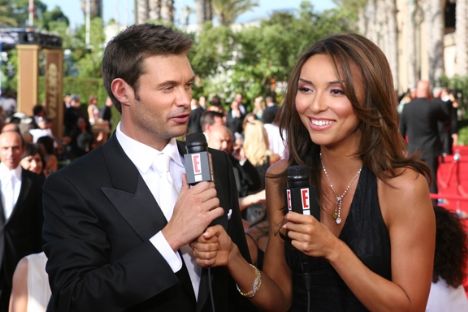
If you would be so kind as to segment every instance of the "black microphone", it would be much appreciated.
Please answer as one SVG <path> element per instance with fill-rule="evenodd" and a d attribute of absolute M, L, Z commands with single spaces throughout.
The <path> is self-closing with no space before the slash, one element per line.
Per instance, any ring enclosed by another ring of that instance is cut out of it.
<path fill-rule="evenodd" d="M 193 133 L 186 136 L 186 144 L 187 154 L 184 155 L 184 164 L 186 171 L 188 185 L 194 185 L 200 182 L 205 181 L 214 181 L 213 174 L 211 156 L 208 151 L 208 147 L 205 135 L 201 133 Z"/>
<path fill-rule="evenodd" d="M 303 165 L 294 165 L 287 168 L 287 181 L 286 198 L 288 211 L 291 211 L 306 215 L 312 215 L 319 220 L 320 218 L 320 211 L 315 202 L 311 202 L 311 196 L 316 195 L 310 185 L 310 168 Z M 300 256 L 300 261 L 301 269 L 307 294 L 307 311 L 310 311 L 311 299 L 310 300 L 311 284 L 311 276 L 309 266 L 309 259 L 305 254 L 301 253 Z M 313 208 L 311 208 L 311 203 L 314 203 Z"/>
<path fill-rule="evenodd" d="M 192 186 L 203 181 L 214 181 L 211 155 L 208 151 L 208 146 L 205 135 L 202 133 L 193 133 L 186 136 L 186 148 L 187 152 L 184 156 L 184 166 L 186 171 L 187 183 Z M 207 267 L 209 295 L 210 297 L 212 311 L 215 312 L 215 304 L 213 292 L 211 272 L 211 268 Z M 220 218 L 212 221 L 211 225 L 218 224 Z"/>
<path fill-rule="evenodd" d="M 307 166 L 299 165 L 294 165 L 287 168 L 287 186 L 286 193 L 287 205 L 288 211 L 291 211 L 307 215 L 311 215 L 311 191 L 309 179 L 310 177 L 310 170 Z"/>

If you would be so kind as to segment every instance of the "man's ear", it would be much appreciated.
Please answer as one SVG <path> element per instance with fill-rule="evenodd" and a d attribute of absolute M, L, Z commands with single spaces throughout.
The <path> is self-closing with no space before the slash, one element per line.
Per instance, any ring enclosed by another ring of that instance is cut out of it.
<path fill-rule="evenodd" d="M 120 78 L 115 78 L 111 83 L 111 89 L 113 94 L 120 103 L 125 106 L 129 106 L 131 103 L 131 99 L 134 98 L 133 88 L 129 85 L 124 80 Z"/>

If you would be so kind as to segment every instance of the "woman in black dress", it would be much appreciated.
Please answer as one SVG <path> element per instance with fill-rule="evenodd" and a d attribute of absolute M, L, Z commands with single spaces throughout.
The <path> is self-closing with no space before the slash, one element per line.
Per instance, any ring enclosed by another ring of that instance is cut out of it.
<path fill-rule="evenodd" d="M 291 75 L 279 126 L 287 132 L 290 160 L 280 161 L 269 167 L 266 180 L 266 200 L 270 227 L 269 240 L 262 273 L 247 263 L 220 227 L 210 227 L 192 246 L 199 263 L 204 266 L 226 265 L 237 282 L 240 293 L 248 297 L 264 311 L 424 311 L 431 283 L 435 238 L 435 219 L 429 195 L 427 166 L 417 160 L 406 157 L 404 141 L 398 131 L 398 120 L 391 71 L 383 52 L 368 39 L 356 34 L 334 35 L 315 43 L 299 60 Z M 289 212 L 285 215 L 286 169 L 295 163 L 309 167 L 313 191 L 312 201 L 320 208 L 320 220 L 308 215 Z M 281 239 L 281 231 L 287 239 Z"/>

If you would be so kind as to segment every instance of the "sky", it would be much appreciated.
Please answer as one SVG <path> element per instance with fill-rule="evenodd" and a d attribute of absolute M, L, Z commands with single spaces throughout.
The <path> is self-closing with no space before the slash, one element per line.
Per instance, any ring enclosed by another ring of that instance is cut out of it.
<path fill-rule="evenodd" d="M 239 17 L 238 22 L 246 22 L 267 17 L 276 10 L 292 9 L 297 10 L 303 0 L 258 0 L 259 6 L 244 14 Z M 121 24 L 128 25 L 133 23 L 134 19 L 134 13 L 133 6 L 134 0 L 103 0 L 103 10 L 104 20 L 107 21 L 112 18 L 118 20 Z M 80 25 L 84 24 L 84 18 L 80 4 L 80 0 L 42 0 L 50 9 L 58 5 L 69 19 L 73 28 Z M 181 19 L 182 8 L 186 6 L 195 7 L 195 0 L 175 0 L 176 10 L 176 22 Z M 331 0 L 309 0 L 313 5 L 315 10 L 320 11 L 332 8 L 335 6 Z M 195 17 L 193 13 L 191 21 L 195 21 Z"/>

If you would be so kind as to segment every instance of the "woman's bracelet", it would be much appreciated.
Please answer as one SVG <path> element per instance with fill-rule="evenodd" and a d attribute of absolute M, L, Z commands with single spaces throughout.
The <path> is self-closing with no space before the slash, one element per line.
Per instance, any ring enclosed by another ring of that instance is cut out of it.
<path fill-rule="evenodd" d="M 261 273 L 258 269 L 258 268 L 251 264 L 249 264 L 255 271 L 255 280 L 253 281 L 252 290 L 247 292 L 243 292 L 236 283 L 236 287 L 238 291 L 241 295 L 245 297 L 250 298 L 254 297 L 259 289 L 260 289 L 262 282 L 262 277 Z"/>

